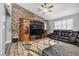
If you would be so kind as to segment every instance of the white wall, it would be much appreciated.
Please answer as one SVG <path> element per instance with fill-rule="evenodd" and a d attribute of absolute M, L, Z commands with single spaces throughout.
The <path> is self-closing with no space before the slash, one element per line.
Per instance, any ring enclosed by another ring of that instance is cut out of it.
<path fill-rule="evenodd" d="M 11 26 L 10 28 L 11 24 L 11 17 L 5 15 L 5 11 L 4 4 L 2 3 L 0 3 L 0 55 L 5 55 L 5 44 L 11 42 L 11 32 L 10 30 Z"/>
<path fill-rule="evenodd" d="M 6 33 L 4 34 L 6 34 L 5 38 L 6 36 L 5 41 L 6 44 L 11 42 L 11 17 L 10 16 L 6 16 Z"/>
<path fill-rule="evenodd" d="M 53 20 L 49 20 L 48 23 L 48 33 L 52 33 L 54 29 L 54 21 Z"/>
<path fill-rule="evenodd" d="M 79 14 L 78 14 L 74 16 L 74 24 L 73 25 L 74 29 L 72 30 L 79 30 Z"/>
<path fill-rule="evenodd" d="M 3 20 L 5 19 L 4 14 L 4 4 L 0 3 L 0 55 L 3 55 L 4 53 L 4 45 L 3 32 L 3 26 L 4 28 Z"/>
<path fill-rule="evenodd" d="M 71 15 L 59 18 L 53 20 L 49 20 L 48 23 L 48 27 L 49 31 L 48 29 L 49 33 L 52 33 L 54 29 L 54 22 L 56 21 L 63 20 L 71 18 L 73 18 L 74 22 L 73 20 L 73 30 L 76 30 L 74 31 L 79 30 L 79 13 L 77 14 Z"/>

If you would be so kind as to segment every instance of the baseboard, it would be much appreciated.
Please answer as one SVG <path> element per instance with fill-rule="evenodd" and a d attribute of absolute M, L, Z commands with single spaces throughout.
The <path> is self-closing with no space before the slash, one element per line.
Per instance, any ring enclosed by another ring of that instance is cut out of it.
<path fill-rule="evenodd" d="M 5 44 L 6 46 L 7 43 L 11 43 L 11 41 L 6 41 Z"/>

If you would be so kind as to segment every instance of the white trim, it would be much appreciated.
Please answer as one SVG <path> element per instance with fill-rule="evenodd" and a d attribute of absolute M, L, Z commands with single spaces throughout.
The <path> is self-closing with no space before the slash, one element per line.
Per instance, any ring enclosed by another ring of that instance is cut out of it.
<path fill-rule="evenodd" d="M 11 41 L 6 41 L 5 44 L 6 46 L 7 43 L 11 43 Z"/>

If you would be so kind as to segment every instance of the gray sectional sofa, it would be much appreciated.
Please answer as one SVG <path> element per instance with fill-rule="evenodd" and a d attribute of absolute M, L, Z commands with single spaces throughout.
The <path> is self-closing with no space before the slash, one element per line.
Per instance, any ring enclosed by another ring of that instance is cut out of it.
<path fill-rule="evenodd" d="M 74 44 L 78 46 L 79 46 L 79 31 L 66 30 L 54 30 L 54 32 L 49 34 L 48 37 L 51 39 L 62 41 L 68 43 Z"/>
<path fill-rule="evenodd" d="M 74 45 L 62 42 L 59 42 L 59 43 L 53 46 L 47 48 L 42 51 L 42 55 L 45 56 L 79 56 L 79 47 L 78 47 Z"/>

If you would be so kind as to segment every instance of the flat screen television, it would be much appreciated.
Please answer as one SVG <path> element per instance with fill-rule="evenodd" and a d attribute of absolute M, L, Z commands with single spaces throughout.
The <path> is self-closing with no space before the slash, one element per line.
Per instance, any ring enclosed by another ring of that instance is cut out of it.
<path fill-rule="evenodd" d="M 43 34 L 44 30 L 44 24 L 41 22 L 31 22 L 30 27 L 30 34 L 33 35 L 39 35 Z"/>

